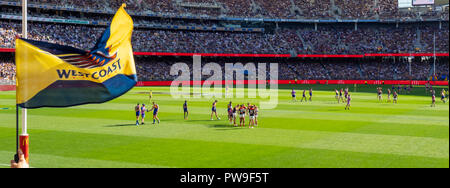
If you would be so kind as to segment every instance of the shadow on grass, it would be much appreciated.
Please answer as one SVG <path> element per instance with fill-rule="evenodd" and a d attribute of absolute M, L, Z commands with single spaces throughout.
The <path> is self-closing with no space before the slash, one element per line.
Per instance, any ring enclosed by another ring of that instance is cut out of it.
<path fill-rule="evenodd" d="M 235 130 L 239 130 L 242 128 L 238 127 L 234 127 L 233 125 L 217 124 L 214 124 L 216 125 L 208 125 L 209 128 L 213 128 L 218 131 L 226 131 Z"/>
<path fill-rule="evenodd" d="M 187 122 L 214 122 L 211 120 L 187 120 Z"/>
<path fill-rule="evenodd" d="M 107 125 L 104 127 L 125 127 L 132 126 L 136 126 L 136 124 L 119 124 L 117 125 Z"/>

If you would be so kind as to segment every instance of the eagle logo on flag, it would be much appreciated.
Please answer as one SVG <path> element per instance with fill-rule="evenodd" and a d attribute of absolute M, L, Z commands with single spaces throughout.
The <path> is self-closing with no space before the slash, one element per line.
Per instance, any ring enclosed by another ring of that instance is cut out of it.
<path fill-rule="evenodd" d="M 98 50 L 88 51 L 84 54 L 67 54 L 57 55 L 59 58 L 71 64 L 80 68 L 86 68 L 90 69 L 104 66 L 111 62 L 112 61 L 117 58 L 117 52 L 111 54 L 111 45 L 110 47 L 97 49 Z"/>
<path fill-rule="evenodd" d="M 85 51 L 79 50 L 83 53 L 73 53 L 73 51 L 69 53 L 64 53 L 57 55 L 60 58 L 68 63 L 69 63 L 80 68 L 85 68 L 90 69 L 100 67 L 106 65 L 112 61 L 117 57 L 117 51 L 111 54 L 112 45 L 107 46 L 107 43 L 111 36 L 110 28 L 107 28 L 102 35 L 98 40 L 94 48 L 89 51 Z"/>

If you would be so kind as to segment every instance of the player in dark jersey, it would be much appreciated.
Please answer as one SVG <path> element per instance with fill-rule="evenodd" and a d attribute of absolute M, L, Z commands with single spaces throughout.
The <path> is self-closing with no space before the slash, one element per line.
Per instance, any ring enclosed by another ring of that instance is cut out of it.
<path fill-rule="evenodd" d="M 242 127 L 245 127 L 245 121 L 246 109 L 247 109 L 244 104 L 242 104 L 239 109 L 240 123 L 239 125 Z"/>
<path fill-rule="evenodd" d="M 135 107 L 136 121 L 136 126 L 139 126 L 140 110 L 140 104 L 138 103 Z"/>
<path fill-rule="evenodd" d="M 335 90 L 335 98 L 338 102 L 339 104 L 339 92 L 336 88 Z"/>
<path fill-rule="evenodd" d="M 151 108 L 149 111 L 153 111 L 153 124 L 155 124 L 157 119 L 159 125 L 160 122 L 160 119 L 158 117 L 159 110 L 159 106 L 160 105 L 156 104 L 156 102 L 153 102 L 152 110 Z"/>
<path fill-rule="evenodd" d="M 303 90 L 302 95 L 301 102 L 306 101 L 307 101 L 306 92 L 306 90 Z"/>
<path fill-rule="evenodd" d="M 187 101 L 186 99 L 183 105 L 184 117 L 185 120 L 188 120 L 188 116 L 189 114 Z"/>
<path fill-rule="evenodd" d="M 393 102 L 394 104 L 398 104 L 398 93 L 395 91 L 394 90 L 393 97 Z"/>
<path fill-rule="evenodd" d="M 352 101 L 351 96 L 352 95 L 348 94 L 347 99 L 347 104 L 345 108 L 345 110 L 350 110 L 351 104 L 351 99 Z"/>
<path fill-rule="evenodd" d="M 142 104 L 141 109 L 140 107 L 141 115 L 141 124 L 144 125 L 145 123 L 145 117 L 146 109 L 145 104 Z"/>
<path fill-rule="evenodd" d="M 310 95 L 309 101 L 312 102 L 313 93 L 313 89 L 311 87 L 309 90 L 309 97 Z"/>
<path fill-rule="evenodd" d="M 231 125 L 233 122 L 233 108 L 231 100 L 230 102 L 227 106 L 228 119 Z"/>
<path fill-rule="evenodd" d="M 217 110 L 216 106 L 218 102 L 219 101 L 215 100 L 212 105 L 211 120 L 213 120 L 213 116 L 215 115 L 217 120 L 220 120 L 219 116 L 218 118 Z"/>
<path fill-rule="evenodd" d="M 258 126 L 258 116 L 259 110 L 257 106 L 255 105 L 254 104 L 255 112 L 255 126 Z"/>
<path fill-rule="evenodd" d="M 249 119 L 249 128 L 254 128 L 255 122 L 255 107 L 252 105 L 250 105 L 248 109 Z"/>
<path fill-rule="evenodd" d="M 296 92 L 293 88 L 291 92 L 292 98 L 292 100 L 293 102 L 297 102 L 296 96 Z"/>
<path fill-rule="evenodd" d="M 349 90 L 350 89 L 346 88 L 344 90 L 344 96 L 345 98 L 342 102 L 344 103 L 347 99 L 349 94 Z"/>
<path fill-rule="evenodd" d="M 435 107 L 436 105 L 436 100 L 435 91 L 433 90 L 431 91 L 432 95 L 432 102 L 431 107 Z"/>

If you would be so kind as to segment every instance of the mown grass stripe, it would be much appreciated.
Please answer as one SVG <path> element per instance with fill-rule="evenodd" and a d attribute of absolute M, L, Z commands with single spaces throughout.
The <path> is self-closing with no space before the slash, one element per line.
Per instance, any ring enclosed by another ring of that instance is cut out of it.
<path fill-rule="evenodd" d="M 409 167 L 413 164 L 418 167 L 448 167 L 448 160 L 446 159 L 388 154 L 378 154 L 358 152 L 339 151 L 323 149 L 295 148 L 276 146 L 269 146 L 252 144 L 230 143 L 160 138 L 149 138 L 83 133 L 75 133 L 60 131 L 45 131 L 34 134 L 33 149 L 31 155 L 34 167 L 168 167 L 166 166 L 187 168 L 194 167 L 223 167 L 227 168 L 240 167 L 251 167 L 258 166 L 263 168 L 280 167 L 284 168 L 291 167 Z M 13 152 L 0 151 L 0 156 L 12 156 Z M 103 142 L 96 142 L 99 138 Z M 69 147 L 74 144 L 78 147 Z"/>
<path fill-rule="evenodd" d="M 137 128 L 130 124 L 123 126 L 114 125 L 92 126 L 86 125 L 77 127 L 59 126 L 51 125 L 53 130 L 67 131 L 71 131 L 79 133 L 90 133 L 120 135 L 133 135 L 143 137 L 160 138 L 223 142 L 249 144 L 255 144 L 273 146 L 293 147 L 302 148 L 318 148 L 323 149 L 375 153 L 394 153 L 400 155 L 422 156 L 427 157 L 444 158 L 448 158 L 449 152 L 448 148 L 449 144 L 448 138 L 441 139 L 437 138 L 427 138 L 403 136 L 377 135 L 367 134 L 313 131 L 273 129 L 262 128 L 250 130 L 248 128 L 238 129 L 231 127 L 218 126 L 213 124 L 200 126 L 196 125 L 187 126 L 169 122 L 165 125 L 157 127 L 150 125 L 141 128 Z M 425 144 L 422 148 L 421 142 L 432 145 L 429 148 Z M 59 121 L 66 121 L 64 118 Z M 210 130 L 217 130 L 213 132 Z"/>

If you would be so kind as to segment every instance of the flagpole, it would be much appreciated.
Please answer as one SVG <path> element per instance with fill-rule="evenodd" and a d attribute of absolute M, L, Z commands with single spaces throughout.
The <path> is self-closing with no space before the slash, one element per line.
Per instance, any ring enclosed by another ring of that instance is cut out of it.
<path fill-rule="evenodd" d="M 26 159 L 28 163 L 29 161 L 29 136 L 27 133 L 27 110 L 26 108 L 22 108 L 21 112 L 21 125 L 22 133 L 21 133 L 19 142 L 20 148 L 24 154 Z M 28 38 L 27 25 L 27 0 L 22 0 L 22 38 L 26 39 Z"/>
<path fill-rule="evenodd" d="M 16 149 L 16 153 L 14 157 L 15 162 L 18 163 L 19 161 L 18 151 L 19 149 L 19 106 L 16 100 Z"/>
<path fill-rule="evenodd" d="M 27 39 L 28 38 L 27 25 L 27 0 L 22 0 L 22 34 L 24 39 Z M 22 111 L 22 134 L 26 134 L 27 132 L 27 109 L 23 108 Z"/>

